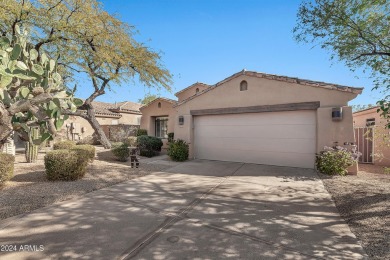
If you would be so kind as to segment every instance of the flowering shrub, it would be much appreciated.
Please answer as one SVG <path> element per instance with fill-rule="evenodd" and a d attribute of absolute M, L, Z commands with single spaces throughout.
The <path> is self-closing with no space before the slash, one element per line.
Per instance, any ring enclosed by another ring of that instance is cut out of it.
<path fill-rule="evenodd" d="M 330 175 L 345 175 L 347 172 L 347 168 L 353 165 L 362 153 L 357 152 L 355 147 L 352 151 L 340 146 L 332 147 L 334 148 L 325 146 L 323 151 L 316 155 L 316 166 L 318 170 L 322 173 Z"/>

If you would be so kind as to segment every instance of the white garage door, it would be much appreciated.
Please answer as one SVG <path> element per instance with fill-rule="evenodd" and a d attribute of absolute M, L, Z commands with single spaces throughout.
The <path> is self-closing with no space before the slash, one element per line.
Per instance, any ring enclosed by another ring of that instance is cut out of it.
<path fill-rule="evenodd" d="M 202 159 L 229 161 L 297 167 L 310 168 L 314 168 L 316 140 L 316 111 L 308 110 L 300 111 L 276 112 L 217 115 L 194 116 L 195 158 Z"/>

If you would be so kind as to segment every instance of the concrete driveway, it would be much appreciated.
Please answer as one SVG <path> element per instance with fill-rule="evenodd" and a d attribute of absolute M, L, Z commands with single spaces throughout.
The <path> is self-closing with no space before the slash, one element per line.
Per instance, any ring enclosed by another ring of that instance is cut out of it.
<path fill-rule="evenodd" d="M 0 245 L 16 245 L 17 252 L 0 252 L 0 259 L 65 259 L 69 258 L 92 259 L 255 259 L 359 259 L 366 258 L 365 252 L 338 213 L 329 195 L 313 170 L 295 168 L 213 161 L 195 160 L 180 164 L 163 172 L 159 172 L 91 193 L 79 199 L 64 202 L 37 210 L 29 214 L 0 222 Z"/>

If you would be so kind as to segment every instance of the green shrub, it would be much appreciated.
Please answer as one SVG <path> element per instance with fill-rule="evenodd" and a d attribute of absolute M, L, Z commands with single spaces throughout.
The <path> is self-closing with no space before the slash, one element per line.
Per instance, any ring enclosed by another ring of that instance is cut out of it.
<path fill-rule="evenodd" d="M 50 151 L 45 155 L 44 160 L 46 170 L 47 180 L 57 180 L 70 181 L 79 179 L 83 177 L 86 172 L 86 168 L 88 164 L 89 158 L 87 154 L 80 150 L 68 150 L 64 149 L 62 150 L 58 150 Z"/>
<path fill-rule="evenodd" d="M 72 148 L 77 145 L 76 144 L 74 141 L 67 140 L 63 140 L 65 141 L 60 141 L 54 144 L 53 146 L 53 150 L 72 149 L 70 148 Z"/>
<path fill-rule="evenodd" d="M 183 140 L 177 139 L 179 140 L 174 141 L 169 143 L 168 154 L 173 161 L 184 161 L 188 159 L 189 153 L 189 145 Z"/>
<path fill-rule="evenodd" d="M 13 177 L 14 167 L 15 158 L 13 155 L 2 153 L 0 153 L 0 185 L 4 183 Z"/>
<path fill-rule="evenodd" d="M 125 145 L 123 144 L 128 145 L 126 144 L 122 142 L 112 142 L 111 144 L 111 148 L 118 147 L 123 145 Z"/>
<path fill-rule="evenodd" d="M 148 134 L 146 129 L 138 129 L 136 135 L 139 136 L 144 136 L 145 135 L 146 136 Z"/>
<path fill-rule="evenodd" d="M 161 139 L 156 137 L 143 135 L 144 136 L 138 136 L 137 140 L 138 146 L 140 150 L 140 154 L 141 156 L 152 157 L 156 155 L 158 153 L 157 152 L 161 151 L 161 147 L 163 146 L 163 143 Z"/>
<path fill-rule="evenodd" d="M 86 145 L 77 145 L 71 148 L 71 150 L 75 150 L 80 151 L 80 152 L 85 154 L 89 159 L 90 162 L 93 162 L 95 157 L 96 151 L 95 147 L 92 145 L 84 144 Z"/>
<path fill-rule="evenodd" d="M 319 172 L 330 175 L 344 175 L 348 172 L 347 169 L 348 167 L 352 166 L 360 155 L 347 150 L 346 148 L 340 147 L 339 146 L 335 148 L 327 147 L 316 156 L 316 166 Z"/>
<path fill-rule="evenodd" d="M 130 147 L 136 147 L 137 145 L 137 137 L 131 136 L 129 137 L 127 137 L 124 141 L 123 143 L 128 145 Z"/>
<path fill-rule="evenodd" d="M 122 143 L 121 145 L 113 145 L 111 149 L 112 152 L 114 156 L 115 156 L 118 161 L 123 161 L 123 162 L 127 161 L 130 155 L 130 150 L 127 144 Z"/>
<path fill-rule="evenodd" d="M 166 134 L 168 135 L 168 141 L 169 143 L 174 141 L 174 133 L 170 133 Z"/>

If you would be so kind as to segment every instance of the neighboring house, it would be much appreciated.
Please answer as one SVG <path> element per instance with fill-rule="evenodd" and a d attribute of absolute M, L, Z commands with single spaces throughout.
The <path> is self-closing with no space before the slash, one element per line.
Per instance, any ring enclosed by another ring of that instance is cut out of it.
<path fill-rule="evenodd" d="M 385 126 L 387 124 L 387 120 L 383 119 L 377 111 L 378 107 L 374 107 L 361 110 L 353 113 L 353 118 L 355 130 L 355 136 L 358 147 L 358 149 L 362 154 L 360 162 L 368 163 L 372 163 L 377 165 L 390 166 L 390 143 L 389 129 L 386 129 Z"/>
<path fill-rule="evenodd" d="M 177 93 L 178 101 L 168 100 L 160 98 L 141 108 L 142 113 L 141 128 L 146 128 L 149 134 L 165 138 L 165 133 L 174 132 L 174 139 L 182 139 L 189 143 L 190 158 L 229 161 L 309 168 L 314 168 L 315 160 L 315 154 L 323 150 L 324 146 L 333 146 L 336 142 L 340 145 L 354 143 L 352 110 L 347 103 L 362 92 L 362 88 L 357 88 L 321 82 L 248 71 L 243 70 L 213 85 L 197 83 Z M 161 126 L 158 122 L 160 116 L 168 117 L 167 128 Z"/>
<path fill-rule="evenodd" d="M 95 101 L 93 103 L 95 110 L 95 115 L 99 123 L 105 131 L 108 138 L 110 134 L 110 126 L 116 125 L 129 126 L 139 126 L 141 118 L 141 113 L 139 109 L 141 106 L 141 104 L 130 102 L 129 101 L 116 103 L 115 104 Z M 92 136 L 94 132 L 92 127 L 87 120 L 80 117 L 75 116 L 71 116 L 65 123 L 63 128 L 66 133 L 66 138 L 73 140 L 80 140 L 88 136 Z"/>
<path fill-rule="evenodd" d="M 114 104 L 110 103 L 94 101 L 93 103 L 95 110 L 95 116 L 109 140 L 118 141 L 118 135 L 124 135 L 128 136 L 132 134 L 135 135 L 135 132 L 139 127 L 141 120 L 141 113 L 139 109 L 141 104 L 128 101 L 115 103 Z M 78 116 L 70 116 L 68 120 L 66 120 L 61 130 L 58 134 L 56 138 L 78 141 L 88 137 L 92 137 L 94 130 L 88 121 Z M 14 138 L 15 147 L 20 149 L 25 147 L 25 142 L 20 139 L 16 134 Z M 14 146 L 9 143 L 8 147 Z M 5 145 L 3 149 L 7 149 Z"/>

